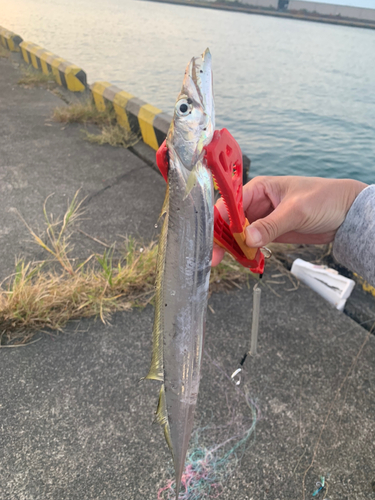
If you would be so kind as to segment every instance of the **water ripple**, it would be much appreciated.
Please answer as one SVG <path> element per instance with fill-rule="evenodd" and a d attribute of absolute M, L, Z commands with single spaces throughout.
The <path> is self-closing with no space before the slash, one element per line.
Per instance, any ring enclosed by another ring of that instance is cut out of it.
<path fill-rule="evenodd" d="M 375 134 L 375 66 L 372 61 L 375 50 L 374 31 L 368 30 L 235 13 L 132 0 L 108 0 L 104 3 L 98 0 L 0 0 L 1 24 L 31 41 L 37 43 L 83 67 L 87 71 L 89 81 L 107 80 L 168 112 L 172 111 L 181 83 L 185 65 L 191 56 L 199 54 L 209 45 L 213 56 L 218 127 L 228 127 L 246 153 L 252 158 L 252 174 L 299 174 L 335 177 L 354 177 L 370 183 L 374 182 Z"/>

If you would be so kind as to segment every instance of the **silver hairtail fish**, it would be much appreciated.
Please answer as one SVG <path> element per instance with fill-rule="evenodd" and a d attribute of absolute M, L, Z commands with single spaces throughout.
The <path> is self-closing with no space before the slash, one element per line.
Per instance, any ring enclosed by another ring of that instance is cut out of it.
<path fill-rule="evenodd" d="M 193 58 L 187 66 L 181 91 L 176 102 L 173 119 L 167 137 L 169 157 L 168 186 L 162 212 L 165 217 L 160 237 L 159 246 L 154 327 L 153 332 L 153 351 L 150 371 L 146 378 L 162 381 L 156 418 L 162 426 L 173 457 L 176 481 L 176 498 L 178 498 L 188 445 L 193 425 L 193 420 L 199 386 L 212 255 L 214 218 L 213 213 L 214 198 L 212 176 L 205 163 L 203 149 L 212 139 L 215 126 L 211 62 L 211 55 L 208 48 L 201 58 Z"/>

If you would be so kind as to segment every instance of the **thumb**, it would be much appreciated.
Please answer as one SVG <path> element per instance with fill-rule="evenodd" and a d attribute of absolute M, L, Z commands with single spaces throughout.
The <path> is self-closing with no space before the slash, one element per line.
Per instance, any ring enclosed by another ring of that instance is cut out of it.
<path fill-rule="evenodd" d="M 256 247 L 258 248 L 266 245 L 273 241 L 277 238 L 286 233 L 295 229 L 297 224 L 290 210 L 281 203 L 270 215 L 262 219 L 258 219 L 246 228 L 246 245 L 250 247 Z"/>

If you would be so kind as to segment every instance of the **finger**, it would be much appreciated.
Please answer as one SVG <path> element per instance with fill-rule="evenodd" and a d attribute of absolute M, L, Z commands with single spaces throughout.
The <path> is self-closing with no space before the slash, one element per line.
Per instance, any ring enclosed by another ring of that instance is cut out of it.
<path fill-rule="evenodd" d="M 280 237 L 286 233 L 299 230 L 300 215 L 298 211 L 294 210 L 292 204 L 280 203 L 271 214 L 264 218 L 257 220 L 247 227 L 246 232 L 246 244 L 250 247 L 260 247 L 266 245 Z"/>
<path fill-rule="evenodd" d="M 245 214 L 250 223 L 251 223 L 258 219 L 268 216 L 280 202 L 279 189 L 275 181 L 275 178 L 262 176 L 258 177 L 255 177 L 244 186 L 243 197 L 243 205 Z"/>
<path fill-rule="evenodd" d="M 225 252 L 225 250 L 221 247 L 214 243 L 212 259 L 212 267 L 214 267 L 218 265 L 222 260 L 224 256 Z"/>

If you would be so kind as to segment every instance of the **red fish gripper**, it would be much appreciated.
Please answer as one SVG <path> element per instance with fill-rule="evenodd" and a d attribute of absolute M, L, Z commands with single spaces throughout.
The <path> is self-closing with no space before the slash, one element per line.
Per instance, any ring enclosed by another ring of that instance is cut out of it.
<path fill-rule="evenodd" d="M 226 128 L 215 132 L 212 141 L 205 148 L 205 158 L 225 204 L 230 222 L 230 225 L 224 220 L 216 206 L 214 208 L 214 241 L 228 252 L 243 266 L 250 269 L 253 273 L 262 274 L 264 270 L 264 256 L 259 248 L 251 248 L 246 245 L 245 229 L 249 224 L 243 210 L 243 174 L 242 153 L 238 144 Z M 164 179 L 168 183 L 168 171 L 169 165 L 167 144 L 165 140 L 156 153 L 156 163 Z"/>

